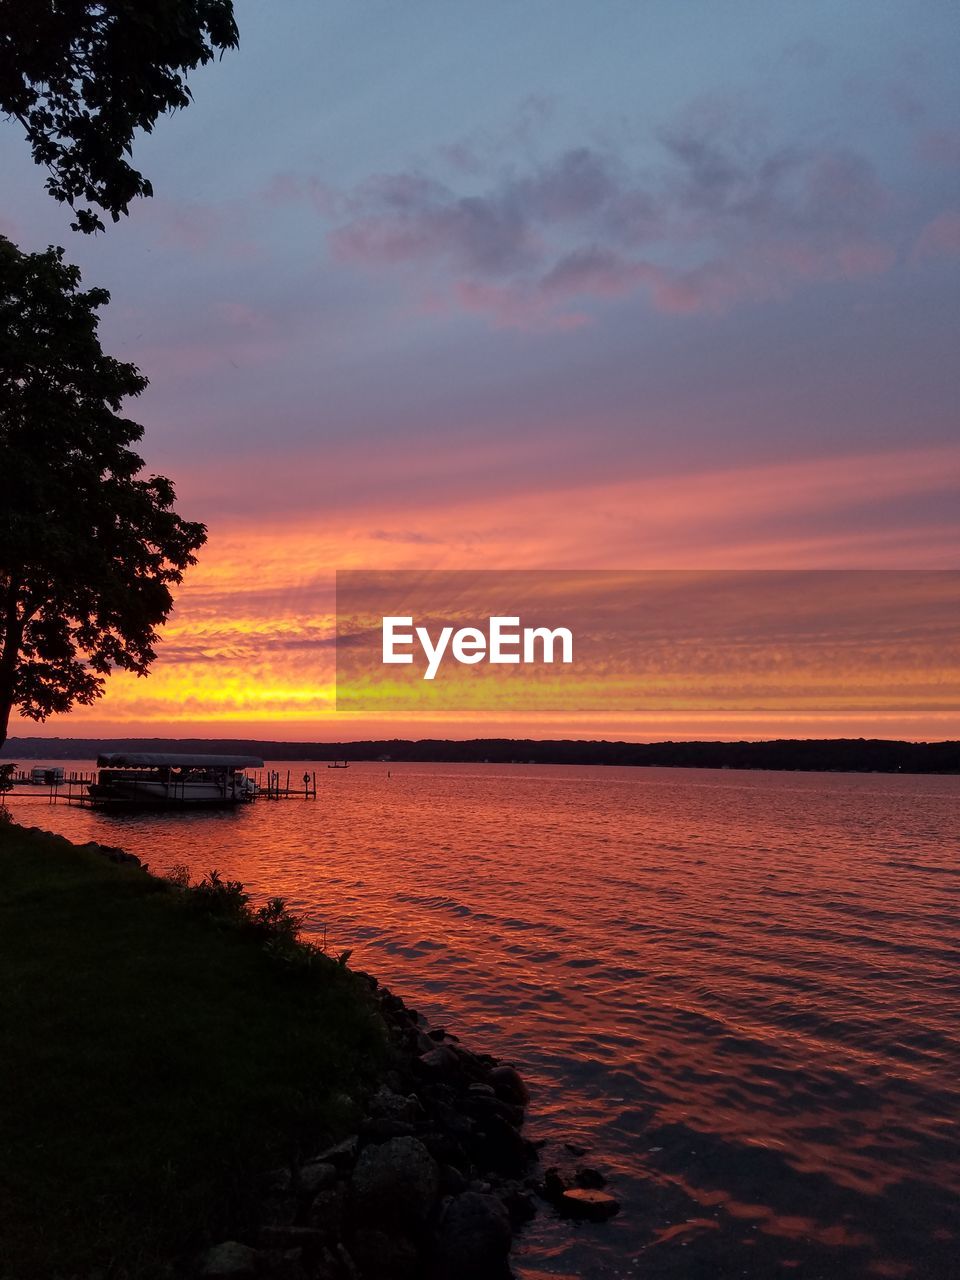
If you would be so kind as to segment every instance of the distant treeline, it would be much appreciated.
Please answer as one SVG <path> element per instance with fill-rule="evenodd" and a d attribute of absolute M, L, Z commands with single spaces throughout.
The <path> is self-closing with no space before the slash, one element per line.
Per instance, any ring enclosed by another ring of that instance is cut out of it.
<path fill-rule="evenodd" d="M 876 739 L 774 740 L 770 741 L 636 743 L 580 740 L 478 739 L 462 741 L 424 739 L 416 741 L 398 739 L 332 743 L 225 739 L 121 738 L 103 739 L 25 737 L 9 739 L 0 754 L 9 759 L 90 759 L 106 751 L 168 751 L 252 754 L 271 760 L 321 760 L 482 763 L 523 763 L 867 772 L 960 773 L 960 741 L 917 743 Z"/>

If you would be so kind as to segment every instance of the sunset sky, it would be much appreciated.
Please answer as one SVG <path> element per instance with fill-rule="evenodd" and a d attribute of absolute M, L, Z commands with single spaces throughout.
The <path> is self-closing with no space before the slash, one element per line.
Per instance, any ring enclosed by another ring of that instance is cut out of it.
<path fill-rule="evenodd" d="M 140 366 L 152 384 L 131 412 L 147 426 L 146 463 L 176 480 L 182 513 L 209 524 L 210 541 L 185 582 L 150 679 L 115 678 L 100 704 L 37 726 L 15 718 L 10 733 L 232 735 L 310 739 L 405 733 L 405 722 L 336 715 L 332 703 L 335 569 L 956 568 L 959 557 L 960 88 L 955 5 L 935 0 L 918 7 L 872 0 L 574 4 L 285 0 L 276 6 L 239 0 L 240 50 L 193 77 L 194 105 L 141 141 L 135 157 L 157 193 L 96 239 L 71 233 L 69 212 L 50 201 L 17 125 L 0 121 L 1 231 L 27 250 L 56 243 L 114 298 L 101 324 L 105 349 Z M 562 736 L 583 726 L 520 712 L 485 725 L 451 717 L 444 732 Z M 678 718 L 659 727 L 619 722 L 609 737 L 696 737 L 704 725 Z M 883 728 L 826 710 L 805 736 Z M 910 736 L 958 736 L 934 714 L 910 720 Z M 751 732 L 797 731 L 786 720 Z"/>

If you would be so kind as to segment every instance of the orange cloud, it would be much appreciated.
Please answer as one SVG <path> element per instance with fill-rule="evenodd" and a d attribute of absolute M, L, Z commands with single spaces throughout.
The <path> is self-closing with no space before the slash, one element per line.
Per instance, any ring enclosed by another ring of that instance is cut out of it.
<path fill-rule="evenodd" d="M 335 568 L 667 568 L 952 567 L 946 548 L 956 545 L 955 532 L 935 522 L 892 528 L 868 513 L 900 498 L 938 494 L 955 483 L 960 470 L 960 447 L 950 447 L 736 468 L 730 470 L 520 491 L 497 499 L 437 497 L 427 510 L 398 488 L 392 506 L 252 524 L 238 520 L 215 527 L 199 564 L 186 578 L 149 679 L 115 675 L 102 702 L 48 722 L 46 733 L 173 731 L 334 738 L 373 730 L 400 735 L 436 728 L 432 711 L 413 708 L 402 718 L 338 714 L 334 708 Z M 915 736 L 948 736 L 947 712 L 930 705 L 921 712 L 892 705 L 822 706 L 820 722 L 789 706 L 748 715 L 732 704 L 725 713 L 702 696 L 697 707 L 668 711 L 650 703 L 638 714 L 622 715 L 611 701 L 607 717 L 512 712 L 508 703 L 492 708 L 479 727 L 441 716 L 447 733 L 504 732 L 550 736 L 589 732 L 605 736 L 731 736 L 795 732 L 883 732 Z M 861 511 L 854 528 L 836 527 L 836 518 L 852 507 Z"/>

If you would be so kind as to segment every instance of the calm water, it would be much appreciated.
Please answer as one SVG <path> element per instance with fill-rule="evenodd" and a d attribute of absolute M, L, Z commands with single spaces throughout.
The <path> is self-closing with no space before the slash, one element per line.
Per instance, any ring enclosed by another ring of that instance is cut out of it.
<path fill-rule="evenodd" d="M 534 1088 L 531 1136 L 547 1139 L 546 1163 L 564 1140 L 582 1145 L 608 1174 L 624 1212 L 607 1226 L 574 1228 L 543 1212 L 520 1244 L 516 1272 L 525 1280 L 547 1277 L 920 1277 L 941 1280 L 960 1275 L 960 956 L 958 830 L 960 779 L 584 768 L 368 764 L 337 772 L 318 766 L 319 800 L 257 804 L 235 813 L 106 818 L 33 799 L 10 802 L 18 818 L 79 838 L 123 844 L 161 870 L 176 862 L 241 878 L 255 894 L 283 893 L 332 950 L 354 948 L 354 964 L 374 972 L 433 1020 L 456 1031 L 473 1046 L 515 1060 Z"/>

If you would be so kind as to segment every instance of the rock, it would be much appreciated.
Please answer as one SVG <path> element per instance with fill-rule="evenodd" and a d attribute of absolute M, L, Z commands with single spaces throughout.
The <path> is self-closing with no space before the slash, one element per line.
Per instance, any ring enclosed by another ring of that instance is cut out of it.
<path fill-rule="evenodd" d="M 545 1171 L 543 1181 L 543 1194 L 546 1199 L 554 1203 L 559 1203 L 563 1195 L 571 1186 L 570 1180 L 556 1167 L 550 1167 Z"/>
<path fill-rule="evenodd" d="M 277 1249 L 268 1251 L 259 1255 L 259 1276 L 267 1277 L 271 1280 L 304 1280 L 303 1262 L 303 1249 L 298 1247 L 283 1250 Z"/>
<path fill-rule="evenodd" d="M 446 1163 L 440 1165 L 439 1171 L 440 1177 L 440 1190 L 442 1195 L 448 1195 L 457 1196 L 463 1193 L 467 1188 L 466 1180 L 460 1170 L 453 1164 Z"/>
<path fill-rule="evenodd" d="M 572 1155 L 576 1157 L 581 1157 L 587 1154 L 587 1148 L 569 1142 L 565 1142 L 564 1145 L 567 1151 Z"/>
<path fill-rule="evenodd" d="M 307 1225 L 325 1231 L 329 1237 L 337 1237 L 342 1229 L 346 1200 L 346 1186 L 342 1183 L 338 1183 L 318 1192 L 310 1206 Z"/>
<path fill-rule="evenodd" d="M 536 1216 L 536 1202 L 530 1193 L 515 1186 L 501 1192 L 500 1198 L 506 1209 L 513 1227 L 518 1228 Z"/>
<path fill-rule="evenodd" d="M 434 1121 L 446 1135 L 461 1140 L 468 1137 L 473 1133 L 475 1126 L 473 1120 L 460 1109 L 444 1101 L 438 1101 L 433 1108 L 433 1115 Z"/>
<path fill-rule="evenodd" d="M 299 1171 L 299 1188 L 302 1193 L 312 1195 L 323 1189 L 330 1187 L 336 1182 L 338 1175 L 338 1168 L 330 1161 L 315 1160 L 303 1165 Z"/>
<path fill-rule="evenodd" d="M 602 1189 L 606 1184 L 607 1180 L 604 1175 L 594 1168 L 587 1166 L 579 1166 L 574 1173 L 574 1182 L 577 1187 L 584 1189 Z"/>
<path fill-rule="evenodd" d="M 614 1197 L 603 1191 L 579 1188 L 572 1188 L 565 1191 L 560 1198 L 558 1207 L 565 1216 L 592 1221 L 603 1221 L 620 1212 L 620 1204 Z"/>
<path fill-rule="evenodd" d="M 284 1166 L 270 1171 L 267 1175 L 266 1180 L 267 1186 L 269 1190 L 275 1193 L 280 1194 L 287 1192 L 290 1188 L 292 1180 L 291 1168 Z"/>
<path fill-rule="evenodd" d="M 472 1082 L 486 1083 L 489 1073 L 489 1068 L 481 1057 L 464 1048 L 460 1045 L 447 1040 L 443 1047 L 451 1049 L 456 1056 L 461 1072 Z"/>
<path fill-rule="evenodd" d="M 485 1168 L 506 1176 L 518 1176 L 524 1172 L 536 1154 L 532 1147 L 507 1121 L 494 1113 L 483 1120 L 483 1131 L 477 1133 L 471 1149 L 478 1164 Z"/>
<path fill-rule="evenodd" d="M 468 1094 L 467 1103 L 470 1113 L 476 1116 L 485 1118 L 491 1114 L 498 1115 L 514 1128 L 518 1129 L 523 1125 L 524 1113 L 523 1108 L 516 1104 L 509 1103 L 493 1094 Z"/>
<path fill-rule="evenodd" d="M 418 1280 L 422 1272 L 417 1248 L 406 1236 L 392 1233 L 388 1234 L 378 1229 L 364 1230 L 359 1230 L 352 1244 L 353 1258 L 361 1276 L 366 1280 Z"/>
<path fill-rule="evenodd" d="M 414 1029 L 411 1033 L 410 1043 L 418 1054 L 430 1053 L 436 1046 L 435 1042 L 425 1033 L 418 1029 Z"/>
<path fill-rule="evenodd" d="M 494 1068 L 490 1073 L 489 1079 L 499 1097 L 505 1101 L 524 1107 L 529 1101 L 529 1091 L 519 1074 L 514 1068 L 507 1065 L 501 1065 Z"/>
<path fill-rule="evenodd" d="M 351 1186 L 356 1208 L 376 1222 L 425 1223 L 439 1197 L 439 1176 L 437 1163 L 422 1142 L 412 1137 L 396 1137 L 382 1144 L 364 1147 L 351 1178 Z"/>
<path fill-rule="evenodd" d="M 441 1280 L 489 1280 L 507 1274 L 507 1259 L 511 1242 L 511 1227 L 507 1211 L 498 1199 L 491 1195 L 468 1191 L 450 1202 L 440 1224 L 437 1241 L 437 1273 Z"/>
<path fill-rule="evenodd" d="M 208 1250 L 202 1257 L 199 1270 L 202 1276 L 217 1276 L 241 1278 L 254 1276 L 257 1270 L 258 1254 L 255 1249 L 236 1241 L 226 1241 Z"/>
<path fill-rule="evenodd" d="M 341 1273 L 346 1275 L 352 1280 L 359 1277 L 359 1273 L 357 1268 L 351 1255 L 341 1241 L 336 1247 L 335 1256 L 341 1269 Z"/>
<path fill-rule="evenodd" d="M 259 1240 L 262 1246 L 269 1249 L 284 1249 L 301 1248 L 313 1251 L 317 1249 L 328 1240 L 328 1232 L 316 1227 L 292 1225 L 285 1226 L 273 1225 L 264 1225 L 259 1231 Z"/>
<path fill-rule="evenodd" d="M 422 1115 L 423 1109 L 415 1094 L 404 1096 L 385 1086 L 381 1086 L 370 1100 L 369 1109 L 371 1116 L 389 1118 L 397 1120 L 414 1121 Z"/>
<path fill-rule="evenodd" d="M 495 1097 L 495 1091 L 492 1085 L 481 1082 L 473 1082 L 468 1087 L 468 1094 L 475 1097 Z"/>
<path fill-rule="evenodd" d="M 415 1132 L 415 1126 L 408 1121 L 379 1115 L 361 1123 L 360 1136 L 365 1143 L 381 1143 L 395 1137 L 412 1136 Z"/>
<path fill-rule="evenodd" d="M 334 1165 L 340 1170 L 353 1164 L 357 1156 L 359 1148 L 359 1136 L 353 1135 L 340 1143 L 325 1150 L 308 1163 L 328 1162 Z"/>
<path fill-rule="evenodd" d="M 465 1149 L 462 1143 L 448 1134 L 427 1133 L 420 1136 L 420 1140 L 438 1163 L 454 1165 L 460 1168 L 464 1168 L 470 1163 Z"/>
<path fill-rule="evenodd" d="M 263 1226 L 286 1227 L 291 1226 L 296 1220 L 301 1206 L 298 1197 L 294 1195 L 273 1195 L 264 1199 L 261 1204 L 260 1221 Z"/>
<path fill-rule="evenodd" d="M 445 1045 L 439 1045 L 419 1055 L 419 1061 L 422 1067 L 432 1075 L 445 1076 L 453 1074 L 458 1070 L 460 1063 L 458 1056 L 452 1049 Z"/>

